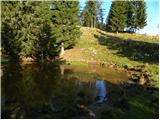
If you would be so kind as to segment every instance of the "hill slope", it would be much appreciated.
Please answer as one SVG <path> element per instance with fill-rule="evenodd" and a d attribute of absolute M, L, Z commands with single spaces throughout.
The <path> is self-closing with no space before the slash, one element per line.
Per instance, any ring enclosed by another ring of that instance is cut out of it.
<path fill-rule="evenodd" d="M 81 27 L 81 30 L 80 28 L 82 34 L 80 38 L 78 39 L 76 44 L 74 48 L 73 49 L 65 50 L 65 55 L 61 56 L 63 60 L 70 61 L 78 61 L 90 63 L 107 64 L 107 65 L 114 64 L 121 66 L 129 66 L 133 67 L 138 66 L 142 66 L 149 70 L 152 75 L 153 73 L 152 79 L 158 81 L 158 68 L 159 60 L 158 62 L 159 54 L 159 47 L 158 43 L 159 41 L 158 36 L 150 36 L 135 34 L 122 33 L 116 34 L 112 33 L 108 33 L 95 28 Z"/>

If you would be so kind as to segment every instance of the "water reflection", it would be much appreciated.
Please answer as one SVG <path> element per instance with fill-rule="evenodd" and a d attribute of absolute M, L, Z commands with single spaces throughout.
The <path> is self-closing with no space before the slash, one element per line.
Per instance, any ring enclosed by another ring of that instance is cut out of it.
<path fill-rule="evenodd" d="M 68 74 L 68 73 L 73 75 L 72 76 L 76 77 L 81 81 L 87 82 L 90 81 L 96 80 L 97 75 L 101 76 L 100 77 L 100 78 L 113 84 L 119 84 L 119 80 L 124 82 L 128 81 L 128 77 L 126 73 L 123 71 L 118 71 L 111 68 L 107 69 L 109 68 L 104 68 L 99 66 L 93 65 L 84 66 L 80 65 L 60 65 L 61 74 L 62 76 Z"/>
<path fill-rule="evenodd" d="M 78 104 L 87 105 L 92 104 L 95 100 L 95 90 L 97 91 L 97 95 L 99 98 L 98 102 L 103 102 L 107 100 L 107 96 L 106 85 L 104 80 L 98 80 L 94 79 L 96 73 L 91 73 L 89 67 L 88 69 L 81 67 L 73 66 L 59 66 L 52 64 L 43 64 L 21 65 L 17 64 L 13 63 L 14 64 L 9 64 L 3 67 L 2 86 L 2 96 L 1 100 L 2 112 L 2 118 L 70 118 L 75 115 L 78 114 L 76 106 Z M 106 74 L 109 76 L 109 73 Z M 97 68 L 98 70 L 101 68 Z"/>
<path fill-rule="evenodd" d="M 98 79 L 97 81 L 96 79 L 96 89 L 97 97 L 96 95 L 97 101 L 97 103 L 102 103 L 107 101 L 108 96 L 106 88 L 106 82 L 103 80 Z"/>

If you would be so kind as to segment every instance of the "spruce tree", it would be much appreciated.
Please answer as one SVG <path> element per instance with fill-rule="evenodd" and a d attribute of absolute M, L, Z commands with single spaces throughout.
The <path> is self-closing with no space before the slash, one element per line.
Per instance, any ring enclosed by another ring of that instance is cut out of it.
<path fill-rule="evenodd" d="M 41 20 L 37 17 L 35 15 L 35 7 L 29 2 L 23 2 L 21 8 L 20 7 L 21 14 L 22 18 L 21 16 L 21 21 L 23 25 L 22 27 L 21 25 L 21 30 L 19 34 L 19 36 L 17 36 L 21 42 L 21 49 L 20 56 L 23 57 L 35 57 L 37 48 L 37 44 L 39 40 L 39 36 L 38 35 L 40 32 L 40 28 Z"/>
<path fill-rule="evenodd" d="M 31 57 L 35 59 L 40 56 L 43 56 L 44 52 L 48 52 L 48 50 L 46 50 L 48 42 L 49 41 L 51 37 L 50 31 L 50 26 L 47 21 L 49 18 L 44 17 L 48 14 L 44 13 L 44 9 L 40 5 L 41 2 L 37 2 L 27 1 L 17 2 L 13 1 L 11 2 L 3 1 L 2 4 L 2 43 L 3 53 L 4 53 L 13 59 L 17 59 L 25 57 Z M 47 8 L 49 12 L 48 5 L 47 7 Z M 6 34 L 9 33 L 8 35 Z"/>
<path fill-rule="evenodd" d="M 50 44 L 56 44 L 55 40 L 53 39 L 52 30 L 52 26 L 51 17 L 52 15 L 49 7 L 50 3 L 51 2 L 45 1 L 41 1 L 43 2 L 38 2 L 38 4 L 39 5 L 35 6 L 35 13 L 36 17 L 38 17 L 41 21 L 40 27 L 40 31 L 38 35 L 39 42 L 38 40 L 37 46 L 36 57 L 39 59 L 43 60 L 47 58 L 47 59 L 55 56 L 58 55 L 58 51 L 57 53 L 58 47 L 56 46 L 57 45 L 53 46 Z"/>
<path fill-rule="evenodd" d="M 78 38 L 80 34 L 79 29 L 80 29 L 79 26 L 78 27 L 80 21 L 78 16 L 79 6 L 79 2 L 77 1 L 54 1 L 51 6 L 53 7 L 52 12 L 52 19 L 51 17 L 52 25 L 53 25 L 52 28 L 53 39 L 55 40 L 56 44 L 52 44 L 53 46 L 57 45 L 59 49 L 57 50 L 60 51 L 60 48 L 69 48 L 73 47 L 76 41 L 76 38 Z"/>
<path fill-rule="evenodd" d="M 2 53 L 5 53 L 10 58 L 16 60 L 19 58 L 19 51 L 21 50 L 20 46 L 20 42 L 17 38 L 16 35 L 17 37 L 19 30 L 20 32 L 21 26 L 22 23 L 20 22 L 21 18 L 19 16 L 19 12 L 18 10 L 20 6 L 18 2 L 8 1 L 2 1 L 1 3 L 2 9 L 1 7 L 2 12 L 1 17 L 1 23 L 2 29 L 1 27 L 2 47 Z"/>
<path fill-rule="evenodd" d="M 68 48 L 73 47 L 76 41 L 76 38 L 79 37 L 79 19 L 78 12 L 79 8 L 78 3 L 77 1 L 53 1 L 55 2 L 49 1 L 41 1 L 43 2 L 37 1 L 9 1 L 3 1 L 2 4 L 2 49 L 5 54 L 10 56 L 12 60 L 13 59 L 16 59 L 26 57 L 31 57 L 35 59 L 40 59 L 42 60 L 48 58 L 53 57 L 58 55 L 60 51 L 61 45 L 65 45 L 62 47 Z M 51 5 L 55 5 L 55 9 L 53 11 L 53 7 Z"/>
<path fill-rule="evenodd" d="M 127 24 L 127 28 L 129 32 L 135 32 L 135 31 L 138 27 L 137 11 L 137 9 L 136 5 L 137 1 L 129 1 L 128 4 L 128 8 L 126 9 L 128 9 Z"/>
<path fill-rule="evenodd" d="M 138 29 L 140 29 L 144 28 L 147 24 L 146 19 L 147 19 L 146 10 L 146 3 L 143 1 L 137 1 L 138 3 L 137 18 L 138 20 Z"/>
<path fill-rule="evenodd" d="M 130 1 L 129 0 L 128 5 L 127 12 L 128 10 L 127 22 L 127 27 L 129 32 L 136 32 L 136 30 L 144 28 L 147 24 L 146 21 L 146 16 L 147 18 L 146 13 L 146 5 L 144 1 Z"/>
<path fill-rule="evenodd" d="M 122 1 L 113 1 L 111 5 L 111 7 L 109 12 L 109 16 L 107 26 L 107 28 L 109 31 L 118 33 L 119 31 L 123 31 L 126 25 L 126 19 L 127 21 L 126 12 L 126 2 Z"/>
<path fill-rule="evenodd" d="M 144 1 L 133 1 L 127 0 L 129 1 L 113 1 L 110 9 L 107 21 L 107 25 L 106 27 L 107 31 L 115 32 L 122 31 L 126 28 L 128 32 L 137 32 L 135 31 L 143 28 L 147 25 L 146 20 L 146 5 Z"/>
<path fill-rule="evenodd" d="M 84 9 L 81 15 L 81 19 L 82 23 L 83 26 L 90 27 L 91 25 L 91 21 L 90 23 L 91 19 L 91 16 L 88 10 L 86 9 Z"/>
<path fill-rule="evenodd" d="M 97 1 L 93 1 L 87 0 L 86 3 L 86 4 L 82 13 L 82 20 L 84 24 L 83 23 L 84 27 L 86 24 L 88 26 L 89 23 L 90 27 L 94 27 L 92 28 L 96 27 L 96 26 L 98 15 L 100 5 L 100 1 L 99 0 Z"/>

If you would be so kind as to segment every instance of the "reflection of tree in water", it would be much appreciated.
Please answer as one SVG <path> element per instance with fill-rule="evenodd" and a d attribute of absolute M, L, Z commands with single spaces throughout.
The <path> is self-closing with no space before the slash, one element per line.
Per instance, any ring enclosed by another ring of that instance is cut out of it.
<path fill-rule="evenodd" d="M 70 70 L 66 69 L 65 72 L 65 74 L 64 74 L 66 78 L 70 79 L 71 78 L 75 78 L 73 79 L 78 80 L 76 81 L 81 83 L 82 82 L 93 84 L 95 83 L 95 73 L 91 73 L 81 72 L 74 72 L 74 73 Z"/>
<path fill-rule="evenodd" d="M 66 69 L 65 72 L 64 76 L 66 76 L 64 77 L 68 79 L 67 80 L 73 79 L 74 80 L 77 87 L 78 92 L 77 94 L 78 98 L 77 96 L 78 102 L 79 100 L 81 104 L 82 103 L 86 105 L 89 104 L 93 103 L 95 98 L 94 99 L 95 95 L 95 84 L 96 82 L 95 75 L 96 77 L 95 73 L 78 72 L 73 72 L 75 73 L 71 72 L 71 70 L 70 69 Z"/>
<path fill-rule="evenodd" d="M 85 93 L 86 97 L 87 98 L 82 101 L 87 104 L 90 98 L 91 89 L 89 88 L 87 82 L 86 84 L 82 82 L 82 89 L 81 87 L 76 85 L 76 81 L 75 77 L 60 77 L 60 70 L 58 66 L 52 65 L 41 64 L 23 65 L 24 66 L 12 64 L 7 66 L 4 69 L 4 74 L 2 78 L 2 97 L 3 95 L 2 101 L 4 101 L 2 107 L 2 118 L 39 118 L 45 116 L 49 118 L 65 118 L 70 117 L 69 114 L 73 116 L 76 114 L 76 108 L 75 106 L 78 102 L 77 98 L 79 91 L 81 91 Z"/>
<path fill-rule="evenodd" d="M 47 75 L 47 74 L 51 74 L 49 70 L 47 72 L 47 70 L 44 66 L 30 65 L 22 66 L 13 64 L 9 64 L 4 70 L 4 74 L 2 78 L 3 82 L 2 83 L 2 90 L 3 88 L 2 95 L 3 95 L 4 105 L 2 109 L 2 118 L 3 116 L 4 118 L 7 112 L 12 114 L 12 112 L 14 112 L 17 108 L 22 109 L 25 111 L 26 111 L 27 115 L 25 116 L 28 116 L 28 114 L 32 113 L 31 109 L 40 109 L 43 104 L 45 104 L 48 102 L 54 88 L 54 76 L 55 78 L 53 71 L 52 73 L 53 78 L 51 79 L 50 80 L 51 77 Z M 12 115 L 13 119 L 14 118 L 19 116 L 13 115 Z M 15 107 L 14 106 L 15 104 L 19 106 Z M 12 116 L 10 115 L 8 116 L 5 117 L 10 117 Z M 44 70 L 46 74 L 45 74 L 43 74 Z M 51 70 L 52 72 L 53 70 L 53 69 Z M 56 74 L 56 69 L 55 72 Z M 4 112 L 3 110 L 4 107 Z M 12 108 L 13 106 L 13 110 Z"/>
<path fill-rule="evenodd" d="M 95 96 L 96 90 L 96 80 L 101 78 L 97 78 L 96 74 L 90 73 L 78 72 L 74 72 L 70 70 L 65 69 L 62 77 L 59 66 L 54 65 L 50 64 L 41 64 L 23 65 L 15 64 L 9 64 L 3 67 L 2 86 L 2 97 L 1 101 L 2 105 L 2 118 L 69 118 L 73 117 L 77 115 L 82 115 L 80 109 L 84 108 L 88 108 L 95 100 L 96 94 Z M 109 94 L 109 102 L 113 103 L 109 106 L 114 108 L 112 109 L 117 111 L 117 107 L 124 109 L 124 106 L 129 106 L 122 98 L 126 97 L 125 95 L 119 96 L 120 88 L 117 86 L 107 83 L 107 91 Z M 153 113 L 157 113 L 158 109 L 156 106 L 157 104 L 158 96 L 156 102 L 152 102 L 151 106 L 149 106 L 147 102 L 143 104 L 150 108 Z M 132 94 L 136 94 L 137 91 L 142 97 L 140 93 L 142 86 L 138 86 L 141 88 L 136 89 L 133 85 L 133 91 L 126 93 L 128 97 L 130 94 L 130 99 L 132 98 Z M 150 102 L 153 99 L 148 97 L 153 97 L 154 100 L 156 98 L 147 91 L 143 91 L 148 96 L 144 98 L 149 98 Z M 139 107 L 135 108 L 141 112 L 139 113 L 144 113 Z M 133 102 L 137 102 L 136 98 Z M 157 95 L 158 91 L 154 94 Z M 129 90 L 130 91 L 131 87 Z M 128 107 L 131 108 L 133 107 Z"/>
<path fill-rule="evenodd" d="M 21 69 L 20 65 L 12 63 L 6 66 L 4 66 L 3 73 L 4 73 L 1 80 L 2 82 L 1 81 L 2 89 L 2 99 L 1 97 L 2 105 L 2 118 L 6 116 L 7 118 L 7 116 L 11 111 L 12 108 L 13 113 L 17 111 L 20 105 L 21 104 L 17 103 L 16 102 L 18 98 L 18 96 L 19 92 L 18 94 L 19 89 L 18 87 L 21 80 L 21 76 L 22 77 L 20 73 Z M 11 115 L 13 116 L 12 113 Z"/>

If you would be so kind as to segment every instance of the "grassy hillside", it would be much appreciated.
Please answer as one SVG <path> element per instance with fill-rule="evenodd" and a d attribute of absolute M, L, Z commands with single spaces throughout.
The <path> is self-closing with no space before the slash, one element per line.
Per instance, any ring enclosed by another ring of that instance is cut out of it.
<path fill-rule="evenodd" d="M 154 81 L 155 81 L 153 84 L 158 87 L 158 66 L 159 62 L 158 59 L 159 53 L 158 51 L 159 47 L 158 43 L 159 41 L 158 36 L 150 36 L 135 34 L 122 33 L 116 34 L 112 33 L 108 33 L 95 28 L 82 27 L 81 30 L 82 35 L 81 36 L 77 41 L 75 48 L 70 50 L 66 50 L 66 54 L 62 57 L 64 58 L 68 61 L 73 61 L 96 62 L 108 64 L 114 64 L 119 66 L 136 67 L 140 67 L 149 71 L 151 76 L 149 77 Z"/>
<path fill-rule="evenodd" d="M 135 65 L 137 64 L 138 65 L 141 63 L 153 63 L 158 64 L 158 37 L 147 36 L 135 34 L 129 34 L 125 33 L 117 34 L 109 33 L 96 29 L 87 28 L 83 27 L 81 30 L 82 34 L 75 47 L 76 48 L 85 48 L 85 51 L 82 53 L 85 53 L 87 55 L 83 57 L 86 59 L 90 59 L 99 61 L 110 62 L 118 63 L 123 64 L 123 63 L 126 64 L 126 62 Z"/>
<path fill-rule="evenodd" d="M 111 65 L 118 66 L 121 68 L 127 68 L 127 71 L 131 69 L 135 69 L 132 74 L 134 77 L 141 76 L 145 79 L 149 79 L 150 83 L 146 86 L 147 85 L 133 86 L 127 90 L 121 89 L 125 91 L 125 94 L 117 105 L 110 105 L 106 107 L 100 115 L 100 118 L 158 118 L 158 103 L 159 99 L 158 94 L 159 81 L 158 77 L 159 71 L 158 72 L 159 60 L 159 41 L 158 36 L 149 36 L 136 34 L 120 33 L 119 34 L 109 33 L 97 29 L 82 27 L 81 30 L 82 34 L 76 45 L 73 49 L 67 50 L 63 58 L 69 61 L 76 61 L 77 64 L 84 63 L 93 63 L 91 64 L 97 63 L 101 65 L 103 64 L 109 66 Z M 114 101 L 115 96 L 114 98 L 110 101 Z M 115 93 L 112 90 L 111 93 Z M 116 86 L 121 87 L 122 86 Z"/>

